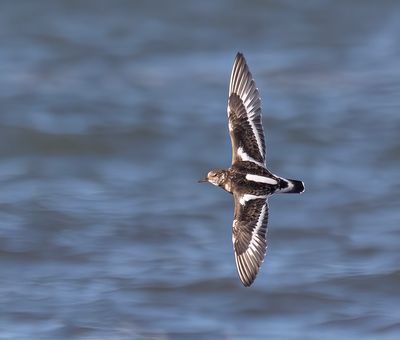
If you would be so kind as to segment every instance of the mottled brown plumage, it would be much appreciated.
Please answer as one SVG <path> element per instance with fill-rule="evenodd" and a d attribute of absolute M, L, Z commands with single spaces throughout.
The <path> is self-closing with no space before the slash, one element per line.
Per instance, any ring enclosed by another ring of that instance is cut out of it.
<path fill-rule="evenodd" d="M 266 167 L 264 134 L 262 125 L 261 104 L 259 93 L 245 60 L 242 54 L 238 53 L 233 66 L 229 87 L 228 104 L 228 124 L 232 147 L 232 163 L 230 168 L 225 170 L 213 170 L 209 172 L 205 180 L 233 194 L 235 203 L 234 218 L 232 229 L 232 238 L 236 265 L 240 279 L 245 286 L 250 286 L 254 281 L 265 256 L 267 244 L 268 202 L 268 197 L 276 192 L 299 193 L 304 192 L 304 186 L 301 181 L 284 179 L 271 173 Z"/>

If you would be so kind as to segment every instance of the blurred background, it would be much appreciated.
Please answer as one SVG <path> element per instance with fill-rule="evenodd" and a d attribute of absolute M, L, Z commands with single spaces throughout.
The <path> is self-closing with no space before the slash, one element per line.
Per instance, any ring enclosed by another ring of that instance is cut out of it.
<path fill-rule="evenodd" d="M 400 333 L 400 137 L 400 3 L 396 1 L 201 1 L 1 1 L 0 12 L 0 339 L 356 339 L 399 339 Z M 226 119 L 227 89 L 232 64 L 237 51 L 244 52 L 262 95 L 269 168 L 277 175 L 305 180 L 306 192 L 302 195 L 275 195 L 270 201 L 269 244 L 267 257 L 253 287 L 245 289 L 237 277 L 231 242 L 232 196 L 214 187 L 196 183 L 210 169 L 230 166 L 231 152 Z"/>

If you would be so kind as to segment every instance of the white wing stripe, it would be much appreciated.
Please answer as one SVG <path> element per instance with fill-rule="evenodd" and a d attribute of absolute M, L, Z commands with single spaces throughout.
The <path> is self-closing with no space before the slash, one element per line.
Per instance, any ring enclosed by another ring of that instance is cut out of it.
<path fill-rule="evenodd" d="M 264 183 L 268 184 L 275 185 L 278 183 L 275 179 L 263 176 L 255 175 L 251 174 L 247 174 L 245 178 L 250 181 L 252 181 L 260 183 Z"/>
<path fill-rule="evenodd" d="M 248 194 L 244 194 L 240 199 L 239 201 L 241 205 L 245 205 L 246 202 L 250 200 L 257 199 L 264 199 L 268 197 L 265 195 L 260 196 Z"/>
<path fill-rule="evenodd" d="M 245 152 L 244 151 L 242 147 L 239 147 L 237 151 L 237 155 L 241 158 L 242 161 L 249 161 L 258 165 L 262 167 L 266 166 L 262 163 L 257 161 L 253 158 L 251 157 Z"/>
<path fill-rule="evenodd" d="M 263 205 L 263 206 L 260 213 L 257 223 L 253 231 L 252 235 L 252 239 L 250 243 L 252 244 L 254 241 L 254 237 L 257 237 L 258 232 L 262 226 L 266 210 L 267 202 Z"/>

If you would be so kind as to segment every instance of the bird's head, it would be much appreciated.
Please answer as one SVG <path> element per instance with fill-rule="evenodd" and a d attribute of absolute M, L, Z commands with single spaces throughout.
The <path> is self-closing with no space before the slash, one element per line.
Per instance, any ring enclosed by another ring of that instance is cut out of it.
<path fill-rule="evenodd" d="M 227 175 L 226 170 L 210 170 L 205 178 L 199 181 L 200 182 L 209 182 L 214 185 L 218 186 L 222 186 L 226 180 Z"/>

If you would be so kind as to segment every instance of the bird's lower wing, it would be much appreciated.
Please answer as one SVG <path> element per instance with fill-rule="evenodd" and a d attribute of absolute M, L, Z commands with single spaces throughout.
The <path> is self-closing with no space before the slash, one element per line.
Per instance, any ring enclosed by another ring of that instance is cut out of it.
<path fill-rule="evenodd" d="M 246 197 L 235 197 L 235 212 L 232 230 L 232 238 L 236 264 L 237 269 L 240 279 L 244 286 L 250 286 L 254 281 L 266 254 L 267 240 L 268 208 L 267 197 L 258 197 L 249 195 Z"/>

